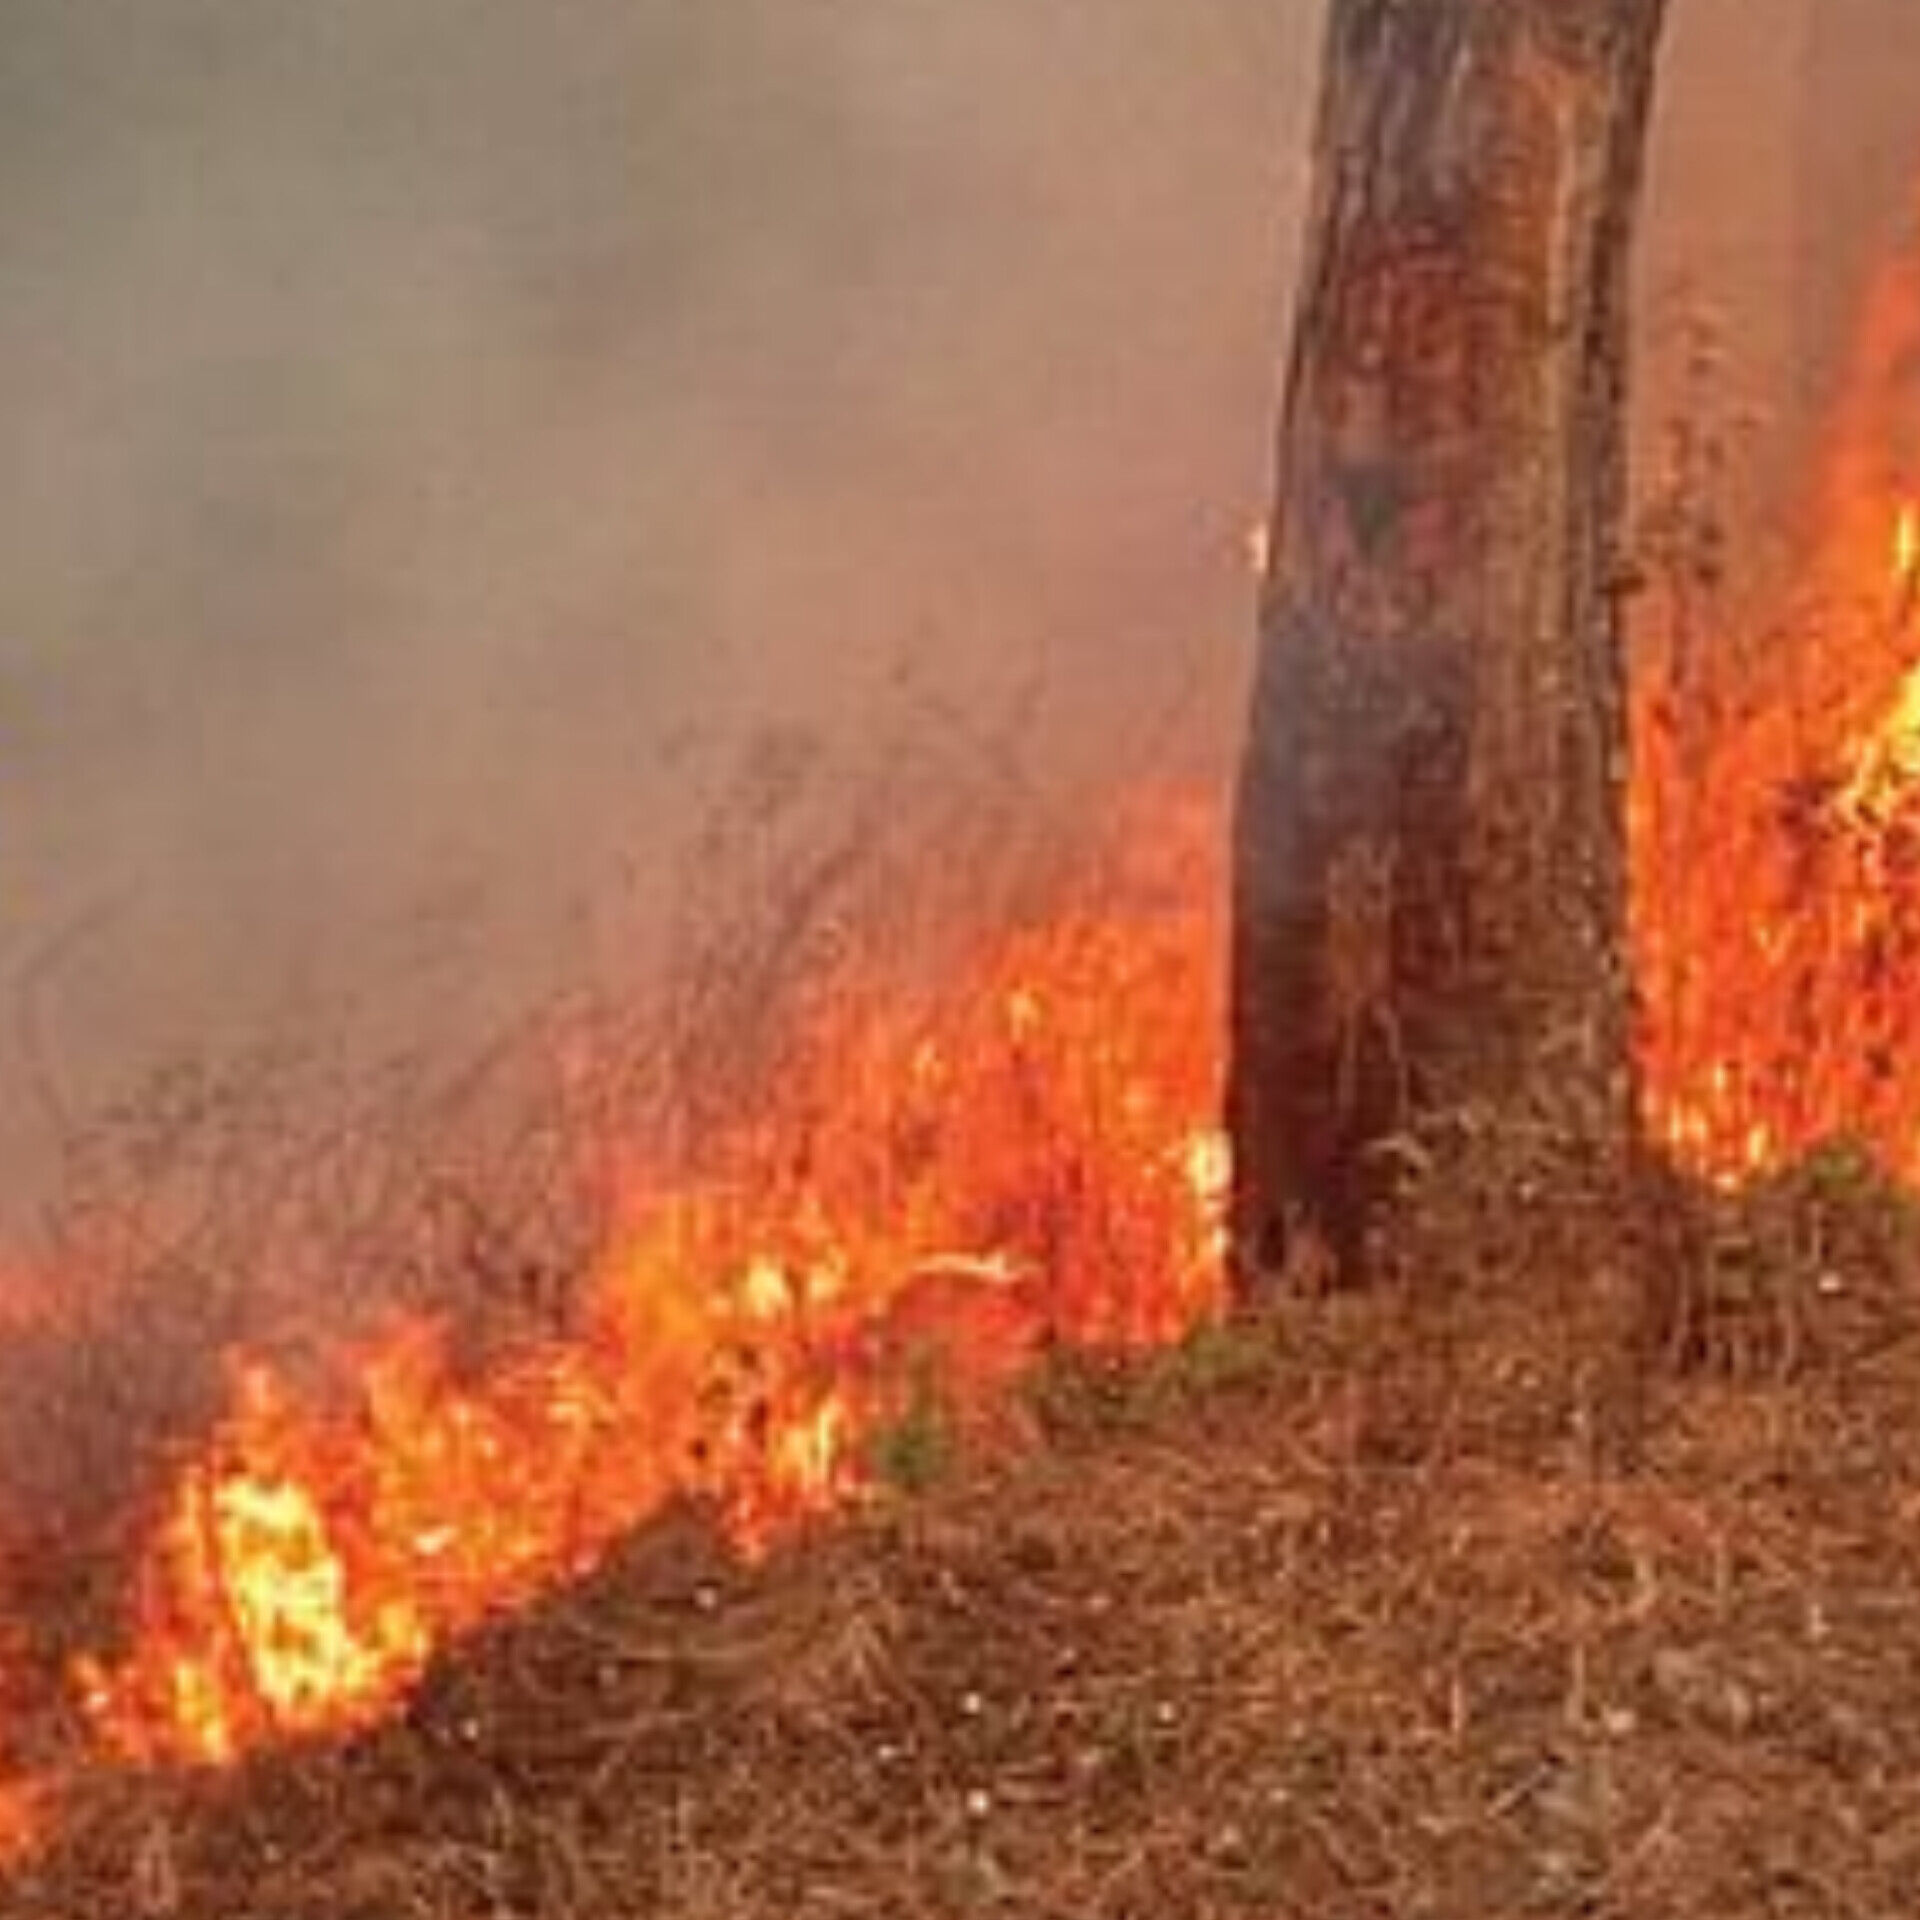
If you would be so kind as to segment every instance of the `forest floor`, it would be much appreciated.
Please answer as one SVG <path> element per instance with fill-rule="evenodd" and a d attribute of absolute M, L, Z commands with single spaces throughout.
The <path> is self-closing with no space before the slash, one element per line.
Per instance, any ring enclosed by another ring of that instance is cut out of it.
<path fill-rule="evenodd" d="M 1369 1296 L 1290 1306 L 1143 1361 L 1056 1360 L 1034 1385 L 1022 1443 L 972 1453 L 748 1567 L 690 1510 L 658 1519 L 587 1583 L 469 1643 L 437 1667 L 402 1720 L 351 1742 L 267 1757 L 228 1777 L 101 1778 L 83 1790 L 57 1844 L 0 1888 L 0 1920 L 969 1920 L 1200 1920 L 1495 1920 L 1495 1916 L 1911 1916 L 1920 1900 L 1920 1316 L 1907 1259 L 1838 1261 L 1797 1274 L 1793 1341 L 1726 1347 L 1719 1373 L 1605 1366 L 1554 1297 Z"/>

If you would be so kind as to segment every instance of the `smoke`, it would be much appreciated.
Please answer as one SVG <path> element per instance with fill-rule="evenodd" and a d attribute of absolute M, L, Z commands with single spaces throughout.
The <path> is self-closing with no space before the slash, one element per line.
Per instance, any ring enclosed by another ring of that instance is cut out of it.
<path fill-rule="evenodd" d="M 775 722 L 837 735 L 869 724 L 887 686 L 988 717 L 1037 685 L 1050 759 L 1095 770 L 1190 677 L 1231 687 L 1249 597 L 1239 535 L 1259 507 L 1290 173 L 1302 158 L 1314 9 L 1219 0 L 1106 0 L 1100 8 L 853 0 L 338 1 L 320 8 L 231 0 L 17 0 L 0 99 L 0 889 L 7 1187 L 33 1184 L 36 1064 L 84 1111 L 153 1060 L 371 1001 L 388 1026 L 472 1023 L 568 964 L 582 902 L 637 873 L 644 898 L 745 732 Z"/>
<path fill-rule="evenodd" d="M 11 0 L 0 88 L 0 1168 L 0 1205 L 21 1214 L 46 1185 L 49 1100 L 82 1114 L 167 1056 L 353 1017 L 390 1034 L 471 1033 L 595 944 L 640 970 L 679 847 L 744 740 L 767 724 L 853 739 L 900 703 L 995 725 L 1032 695 L 1031 753 L 1063 792 L 1132 770 L 1158 712 L 1196 693 L 1189 750 L 1211 767 L 1227 752 L 1252 621 L 1243 532 L 1260 511 L 1323 0 L 417 0 Z M 1677 0 L 1645 275 L 1654 310 L 1686 274 L 1728 301 L 1761 388 L 1783 387 L 1791 57 L 1809 0 Z"/>

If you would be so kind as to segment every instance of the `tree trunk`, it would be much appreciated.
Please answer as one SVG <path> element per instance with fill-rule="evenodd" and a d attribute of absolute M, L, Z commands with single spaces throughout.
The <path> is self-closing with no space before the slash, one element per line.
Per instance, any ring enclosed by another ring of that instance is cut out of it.
<path fill-rule="evenodd" d="M 1330 1258 L 1336 1278 L 1363 1277 L 1397 1164 L 1422 1157 L 1442 1121 L 1481 1131 L 1497 1116 L 1571 1133 L 1570 1164 L 1626 1166 L 1634 1116 L 1625 943 L 1624 801 L 1626 726 L 1617 539 L 1623 504 L 1628 257 L 1663 0 L 1332 0 L 1310 224 L 1283 414 L 1258 669 L 1236 818 L 1230 1125 L 1235 1146 L 1234 1255 L 1242 1286 Z"/>

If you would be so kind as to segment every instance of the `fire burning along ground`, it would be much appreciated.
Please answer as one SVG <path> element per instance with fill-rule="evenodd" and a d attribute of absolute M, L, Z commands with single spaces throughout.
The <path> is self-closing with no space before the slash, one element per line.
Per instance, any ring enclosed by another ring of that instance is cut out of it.
<path fill-rule="evenodd" d="M 880 977 L 818 1010 L 798 1061 L 691 1179 L 631 1175 L 565 1328 L 516 1345 L 475 1376 L 434 1320 L 406 1319 L 348 1355 L 325 1392 L 236 1355 L 227 1412 L 178 1468 L 127 1600 L 123 1644 L 74 1662 L 67 1681 L 92 1748 L 111 1761 L 224 1765 L 265 1743 L 362 1727 L 393 1709 L 448 1640 L 592 1565 L 616 1538 L 677 1493 L 712 1498 L 744 1550 L 872 1488 L 876 1443 L 939 1396 L 961 1419 L 977 1416 L 1049 1340 L 1143 1346 L 1175 1337 L 1218 1303 L 1225 1151 L 1215 1123 L 1223 1025 L 1218 825 L 1207 808 L 1165 799 L 1132 811 L 1120 883 L 990 943 L 929 998 Z M 1648 1118 L 1653 1131 L 1694 1168 L 1732 1183 L 1841 1130 L 1863 1137 L 1903 1173 L 1920 1163 L 1920 405 L 1920 258 L 1895 262 L 1870 300 L 1817 483 L 1801 594 L 1761 649 L 1716 647 L 1693 606 L 1640 649 L 1631 830 Z M 29 1846 L 54 1814 L 58 1783 L 27 1770 L 0 1794 L 0 1848 Z"/>
<path fill-rule="evenodd" d="M 955 972 L 938 995 L 836 992 L 756 1113 L 709 1153 L 700 1178 L 669 1185 L 629 1174 L 617 1220 L 562 1332 L 517 1344 L 472 1378 L 432 1320 L 405 1320 L 345 1359 L 328 1391 L 303 1388 L 259 1359 L 234 1358 L 228 1412 L 184 1462 L 138 1571 L 122 1649 L 76 1661 L 70 1680 L 94 1744 L 121 1761 L 223 1765 L 266 1742 L 363 1726 L 392 1708 L 450 1636 L 589 1567 L 614 1539 L 678 1492 L 712 1498 L 747 1552 L 798 1518 L 857 1499 L 872 1483 L 875 1439 L 940 1396 L 964 1420 L 1052 1339 L 1136 1346 L 1171 1339 L 1215 1303 L 1224 1160 L 1215 1128 L 1219 994 L 1210 822 L 1170 802 L 1137 827 L 1114 895 L 1017 930 Z M 22 1782 L 0 1838 L 29 1838 L 44 1789 Z"/>
<path fill-rule="evenodd" d="M 1635 681 L 1636 758 L 1632 809 L 1635 946 L 1645 1012 L 1642 1044 L 1650 1121 L 1684 1161 L 1732 1184 L 1839 1134 L 1853 1135 L 1906 1177 L 1920 1172 L 1920 808 L 1920 336 L 1920 252 L 1890 261 L 1864 306 L 1852 360 L 1812 475 L 1799 580 L 1756 638 L 1713 632 L 1712 596 L 1675 595 L 1665 632 L 1651 635 Z"/>

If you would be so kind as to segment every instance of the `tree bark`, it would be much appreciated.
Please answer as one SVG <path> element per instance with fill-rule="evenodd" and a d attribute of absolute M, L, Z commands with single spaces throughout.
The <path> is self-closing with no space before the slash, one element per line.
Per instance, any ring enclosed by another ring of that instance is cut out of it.
<path fill-rule="evenodd" d="M 1626 716 L 1617 541 L 1623 505 L 1628 257 L 1664 0 L 1331 0 L 1310 224 L 1282 417 L 1258 668 L 1236 806 L 1230 1125 L 1235 1151 L 1233 1254 L 1242 1287 L 1330 1257 L 1336 1278 L 1363 1278 L 1401 1144 L 1438 1116 L 1546 1115 L 1578 1132 L 1576 1159 L 1625 1165 L 1634 1118 L 1625 933 Z"/>

